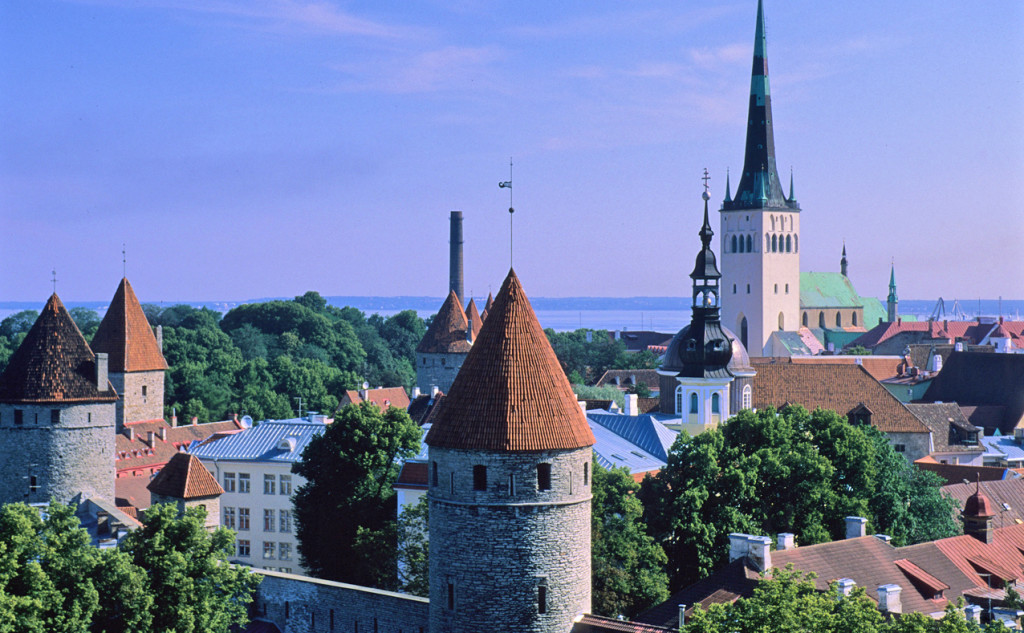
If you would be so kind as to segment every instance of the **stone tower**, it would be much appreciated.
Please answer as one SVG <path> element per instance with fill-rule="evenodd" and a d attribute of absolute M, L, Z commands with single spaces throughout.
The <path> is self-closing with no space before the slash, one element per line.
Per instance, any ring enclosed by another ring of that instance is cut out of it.
<path fill-rule="evenodd" d="M 495 299 L 482 330 L 426 438 L 429 450 L 430 629 L 432 633 L 473 633 L 490 630 L 513 632 L 568 632 L 576 616 L 591 610 L 591 473 L 593 434 L 514 271 L 510 271 Z"/>
<path fill-rule="evenodd" d="M 723 302 L 722 321 L 736 331 L 745 347 L 760 357 L 771 332 L 778 330 L 795 331 L 799 326 L 800 309 L 799 260 L 800 207 L 795 198 L 791 181 L 789 197 L 784 194 L 776 166 L 763 8 L 759 0 L 757 14 L 747 132 L 743 172 L 734 197 L 730 196 L 728 178 L 721 213 L 722 292 L 728 298 Z"/>
<path fill-rule="evenodd" d="M 107 378 L 107 358 L 105 354 L 94 355 L 57 295 L 53 294 L 0 377 L 0 499 L 0 504 L 12 502 L 46 502 L 52 497 L 66 504 L 78 495 L 114 500 L 115 404 L 117 396 Z"/>
<path fill-rule="evenodd" d="M 894 264 L 892 264 L 889 285 L 889 290 L 887 298 L 887 321 L 891 323 L 897 321 L 898 315 L 898 299 L 895 279 L 894 274 Z"/>
<path fill-rule="evenodd" d="M 467 316 L 460 303 L 455 291 L 451 290 L 416 349 L 417 385 L 422 393 L 430 393 L 432 387 L 437 386 L 442 392 L 447 393 L 467 356 L 472 344 Z"/>
<path fill-rule="evenodd" d="M 727 420 L 732 413 L 742 408 L 750 408 L 752 395 L 750 382 L 755 373 L 750 365 L 745 348 L 720 322 L 721 293 L 720 275 L 711 246 L 713 234 L 708 215 L 708 193 L 704 192 L 704 222 L 699 232 L 702 245 L 690 276 L 692 283 L 691 322 L 673 337 L 660 368 L 660 409 L 663 413 L 681 416 L 683 422 L 705 429 L 712 428 Z"/>
<path fill-rule="evenodd" d="M 121 431 L 125 423 L 164 419 L 164 383 L 167 366 L 157 339 L 128 280 L 123 278 L 93 339 L 91 347 L 97 353 L 106 353 L 109 358 L 109 379 L 120 397 L 117 403 L 117 431 Z"/>

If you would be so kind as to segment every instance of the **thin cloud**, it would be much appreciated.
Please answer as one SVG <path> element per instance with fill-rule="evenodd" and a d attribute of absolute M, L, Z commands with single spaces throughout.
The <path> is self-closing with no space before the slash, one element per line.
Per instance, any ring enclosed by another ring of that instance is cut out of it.
<path fill-rule="evenodd" d="M 476 47 L 447 46 L 442 48 L 376 61 L 369 60 L 355 64 L 334 64 L 328 66 L 348 76 L 338 89 L 345 91 L 373 91 L 389 93 L 425 93 L 484 86 L 494 88 L 499 82 L 493 65 L 504 56 L 502 50 L 496 46 Z"/>

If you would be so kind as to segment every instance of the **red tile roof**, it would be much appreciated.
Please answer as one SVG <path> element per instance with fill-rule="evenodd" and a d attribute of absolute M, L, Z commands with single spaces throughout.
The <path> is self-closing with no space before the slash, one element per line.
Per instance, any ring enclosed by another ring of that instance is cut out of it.
<path fill-rule="evenodd" d="M 914 332 L 933 340 L 945 340 L 951 342 L 961 339 L 974 343 L 981 343 L 996 327 L 997 323 L 980 323 L 976 320 L 966 321 L 944 321 L 901 321 L 881 323 L 850 343 L 852 345 L 862 345 L 870 349 L 901 333 Z M 1005 321 L 1001 324 L 1006 331 L 1019 337 L 1024 333 L 1024 321 Z"/>
<path fill-rule="evenodd" d="M 193 441 L 202 441 L 216 434 L 237 432 L 243 428 L 239 423 L 232 420 L 202 424 L 175 426 L 170 426 L 163 420 L 151 420 L 125 424 L 125 429 L 133 431 L 133 439 L 129 439 L 125 433 L 118 433 L 115 437 L 115 466 L 120 477 L 133 471 L 140 471 L 147 474 L 169 462 L 174 455 L 187 449 Z M 149 440 L 150 431 L 154 434 L 152 444 Z M 160 429 L 163 429 L 165 439 L 160 438 Z"/>
<path fill-rule="evenodd" d="M 177 453 L 147 486 L 152 494 L 188 500 L 198 498 L 217 496 L 224 493 L 223 489 L 212 475 L 197 457 L 184 453 Z"/>
<path fill-rule="evenodd" d="M 922 470 L 935 473 L 945 480 L 946 485 L 958 484 L 966 480 L 973 486 L 975 481 L 1000 481 L 1013 476 L 1013 469 L 990 466 L 978 466 L 955 464 L 944 464 L 938 462 L 930 456 L 914 461 L 915 465 Z"/>
<path fill-rule="evenodd" d="M 667 628 L 636 622 L 626 621 L 589 614 L 584 614 L 576 619 L 569 633 L 664 633 L 676 633 L 679 628 Z"/>
<path fill-rule="evenodd" d="M 819 356 L 806 356 L 792 357 L 788 360 L 795 364 L 847 364 L 851 365 L 860 364 L 874 379 L 881 381 L 901 374 L 901 365 L 906 362 L 902 356 L 865 356 L 831 355 Z M 768 359 L 757 359 L 762 363 Z"/>
<path fill-rule="evenodd" d="M 428 485 L 428 465 L 424 462 L 417 462 L 407 461 L 403 465 L 398 478 L 394 485 L 395 488 L 413 489 L 426 489 Z"/>
<path fill-rule="evenodd" d="M 164 370 L 168 367 L 156 339 L 137 298 L 128 280 L 123 278 L 101 323 L 92 341 L 92 348 L 96 353 L 103 352 L 109 354 L 109 371 L 117 373 L 140 371 L 153 371 Z"/>
<path fill-rule="evenodd" d="M 456 377 L 426 438 L 429 446 L 477 450 L 523 452 L 583 448 L 594 444 L 594 437 L 565 375 L 540 325 L 517 276 L 511 269 L 495 300 L 484 327 Z"/>
<path fill-rule="evenodd" d="M 471 298 L 465 310 L 467 321 L 472 323 L 472 337 L 475 342 L 483 323 L 483 319 L 478 311 L 473 299 Z"/>
<path fill-rule="evenodd" d="M 859 365 L 825 365 L 782 363 L 756 364 L 757 374 L 752 378 L 753 406 L 759 409 L 771 406 L 779 408 L 786 404 L 799 404 L 812 411 L 818 408 L 833 410 L 845 416 L 862 404 L 871 411 L 871 425 L 885 433 L 928 433 L 929 429 L 901 402 Z"/>
<path fill-rule="evenodd" d="M 17 350 L 13 353 L 5 370 L 0 377 L 0 401 L 10 403 L 104 402 L 117 400 L 117 396 L 109 383 L 97 387 L 95 356 L 55 292 L 47 302 L 40 315 Z"/>
<path fill-rule="evenodd" d="M 410 400 L 403 387 L 392 387 L 386 388 L 369 389 L 365 390 L 366 395 L 365 399 L 358 390 L 347 390 L 339 403 L 339 407 L 349 404 L 358 404 L 364 401 L 369 401 L 376 405 L 383 410 L 393 406 L 405 409 L 409 408 Z"/>
<path fill-rule="evenodd" d="M 466 315 L 454 291 L 450 291 L 449 295 L 439 310 L 416 350 L 419 353 L 467 353 L 472 345 L 466 338 L 468 323 Z"/>

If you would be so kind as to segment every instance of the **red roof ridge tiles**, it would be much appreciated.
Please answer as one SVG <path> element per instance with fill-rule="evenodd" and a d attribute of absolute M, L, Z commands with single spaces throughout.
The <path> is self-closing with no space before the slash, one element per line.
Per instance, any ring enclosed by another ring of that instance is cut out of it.
<path fill-rule="evenodd" d="M 122 278 L 121 282 L 102 321 L 93 339 L 92 347 L 95 352 L 106 352 L 109 356 L 109 371 L 116 373 L 139 371 L 155 371 L 164 370 L 168 368 L 152 329 L 130 284 L 126 278 Z"/>
<path fill-rule="evenodd" d="M 191 499 L 216 496 L 225 493 L 217 481 L 197 457 L 186 453 L 177 453 L 152 480 L 147 487 L 154 494 L 181 499 Z"/>
<path fill-rule="evenodd" d="M 0 402 L 54 403 L 61 402 L 101 402 L 117 400 L 117 395 L 110 384 L 97 385 L 96 357 L 58 296 L 53 293 L 20 346 L 11 356 L 8 365 L 0 377 Z"/>
<path fill-rule="evenodd" d="M 495 299 L 483 328 L 456 377 L 426 438 L 426 443 L 432 447 L 515 452 L 577 449 L 594 445 L 595 440 L 585 417 L 514 270 L 510 271 Z"/>
<path fill-rule="evenodd" d="M 466 338 L 466 333 L 468 329 L 468 320 L 455 291 L 451 291 L 436 315 L 416 350 L 419 353 L 467 353 L 472 345 Z"/>

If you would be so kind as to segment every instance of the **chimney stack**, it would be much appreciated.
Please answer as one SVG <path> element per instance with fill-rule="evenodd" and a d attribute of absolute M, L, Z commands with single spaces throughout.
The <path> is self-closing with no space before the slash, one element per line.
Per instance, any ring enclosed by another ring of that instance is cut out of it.
<path fill-rule="evenodd" d="M 639 415 L 638 398 L 638 394 L 625 394 L 625 403 L 624 414 L 628 416 L 635 416 Z"/>
<path fill-rule="evenodd" d="M 163 441 L 166 441 L 166 427 L 162 426 L 158 429 L 159 438 Z"/>
<path fill-rule="evenodd" d="M 415 385 L 412 389 L 411 395 L 411 399 L 415 400 L 417 398 L 421 395 L 420 387 L 416 386 Z"/>
<path fill-rule="evenodd" d="M 777 536 L 777 550 L 782 551 L 794 549 L 796 548 L 795 539 L 795 535 L 791 533 L 779 533 Z"/>
<path fill-rule="evenodd" d="M 154 446 L 155 442 L 155 433 L 152 431 L 147 431 L 147 443 L 151 448 Z"/>
<path fill-rule="evenodd" d="M 685 615 L 686 605 L 681 602 L 678 606 L 679 625 L 680 629 L 685 625 Z"/>
<path fill-rule="evenodd" d="M 96 371 L 97 389 L 100 391 L 106 391 L 108 383 L 108 376 L 109 358 L 107 353 L 100 352 L 95 354 Z"/>
<path fill-rule="evenodd" d="M 748 551 L 748 536 L 750 535 L 739 533 L 730 533 L 729 538 L 730 547 L 729 554 L 729 563 L 733 562 L 738 559 L 746 556 Z"/>
<path fill-rule="evenodd" d="M 897 614 L 902 613 L 901 594 L 901 587 L 896 584 L 888 584 L 877 587 L 878 599 L 878 607 L 880 611 Z"/>
<path fill-rule="evenodd" d="M 771 539 L 766 536 L 748 536 L 748 558 L 754 566 L 759 572 L 764 572 L 772 567 L 771 556 Z"/>
<path fill-rule="evenodd" d="M 462 211 L 452 211 L 450 217 L 450 290 L 456 293 L 460 305 L 464 304 L 463 280 L 464 276 L 463 259 L 463 238 Z"/>
<path fill-rule="evenodd" d="M 128 428 L 125 428 L 125 434 L 129 441 L 134 441 L 134 429 L 130 427 L 126 427 Z"/>
<path fill-rule="evenodd" d="M 849 597 L 857 583 L 853 579 L 847 578 L 841 578 L 836 581 L 837 590 L 839 597 Z"/>
<path fill-rule="evenodd" d="M 845 517 L 846 533 L 845 538 L 848 539 L 862 537 L 866 535 L 866 517 L 849 516 Z"/>
<path fill-rule="evenodd" d="M 969 604 L 964 607 L 965 618 L 968 622 L 972 622 L 980 625 L 981 621 L 981 617 L 982 607 L 974 604 Z"/>
<path fill-rule="evenodd" d="M 431 388 L 431 399 L 432 399 L 436 398 L 439 392 L 440 391 L 438 386 L 436 385 L 432 385 Z"/>

